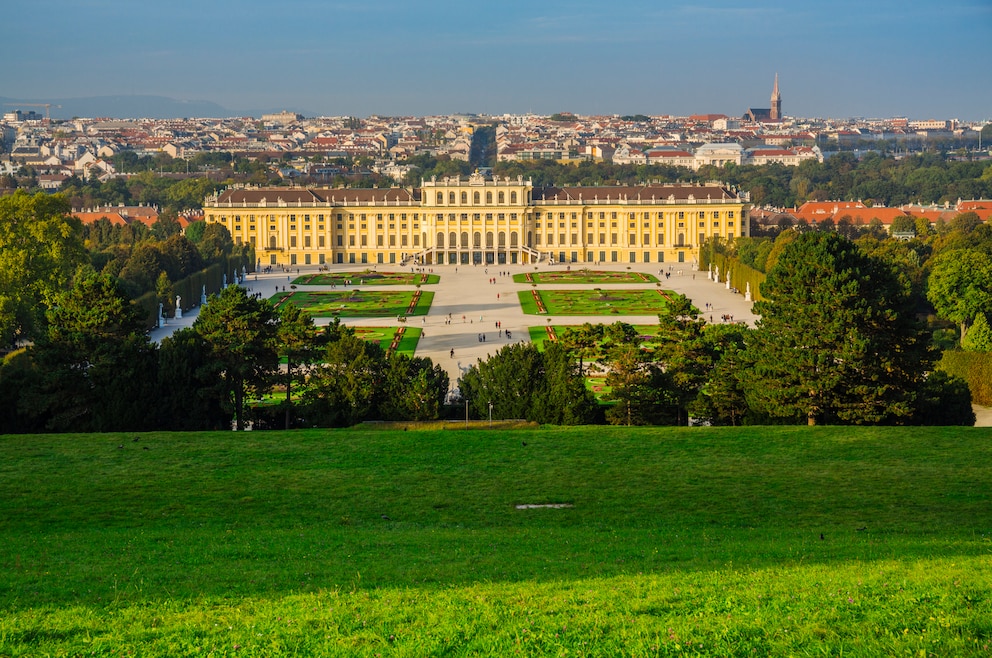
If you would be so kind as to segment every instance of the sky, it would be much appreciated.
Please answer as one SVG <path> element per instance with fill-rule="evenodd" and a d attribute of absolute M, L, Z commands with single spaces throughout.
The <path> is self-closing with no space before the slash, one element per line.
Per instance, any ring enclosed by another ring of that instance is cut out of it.
<path fill-rule="evenodd" d="M 233 111 L 292 109 L 312 116 L 554 113 L 679 115 L 717 113 L 739 116 L 749 107 L 768 108 L 774 77 L 778 73 L 784 114 L 801 117 L 896 117 L 974 120 L 992 119 L 992 0 L 797 0 L 669 2 L 665 0 L 507 0 L 477 3 L 460 0 L 298 0 L 286 3 L 252 0 L 36 0 L 10 3 L 0 18 L 0 96 L 29 100 L 112 95 L 160 95 L 182 100 L 211 101 Z"/>

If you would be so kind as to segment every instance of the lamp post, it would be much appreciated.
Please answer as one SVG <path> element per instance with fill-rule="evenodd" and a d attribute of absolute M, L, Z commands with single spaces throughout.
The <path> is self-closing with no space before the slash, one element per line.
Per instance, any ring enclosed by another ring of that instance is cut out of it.
<path fill-rule="evenodd" d="M 492 427 L 492 414 L 493 404 L 490 400 L 488 403 L 489 415 L 489 424 L 490 430 Z"/>

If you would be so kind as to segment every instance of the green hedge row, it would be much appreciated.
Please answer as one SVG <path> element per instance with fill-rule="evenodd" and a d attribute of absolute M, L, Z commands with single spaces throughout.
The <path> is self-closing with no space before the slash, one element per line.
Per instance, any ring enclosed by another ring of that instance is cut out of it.
<path fill-rule="evenodd" d="M 249 258 L 238 254 L 227 256 L 224 263 L 216 263 L 172 284 L 175 294 L 181 297 L 182 310 L 186 311 L 200 304 L 204 286 L 208 296 L 219 292 L 223 286 L 225 272 L 229 283 L 233 283 L 235 272 L 240 272 L 243 266 L 250 272 L 254 272 L 254 262 Z M 149 292 L 133 300 L 135 304 L 141 308 L 145 318 L 146 326 L 150 329 L 157 327 L 159 300 L 156 292 Z"/>
<path fill-rule="evenodd" d="M 967 381 L 971 390 L 973 403 L 984 406 L 992 406 L 992 353 L 954 350 L 944 352 L 936 367 L 951 375 L 957 376 Z"/>
<path fill-rule="evenodd" d="M 749 283 L 753 301 L 759 301 L 763 299 L 760 292 L 760 287 L 766 277 L 765 273 L 742 263 L 736 258 L 722 253 L 719 243 L 711 240 L 706 243 L 700 251 L 701 270 L 708 271 L 711 265 L 719 268 L 721 282 L 726 282 L 726 274 L 729 268 L 731 286 L 739 290 L 743 296 Z"/>

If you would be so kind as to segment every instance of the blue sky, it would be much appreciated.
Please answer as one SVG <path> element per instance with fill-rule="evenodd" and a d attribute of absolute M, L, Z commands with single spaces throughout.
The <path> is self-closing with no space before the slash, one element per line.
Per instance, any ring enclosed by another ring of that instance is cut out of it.
<path fill-rule="evenodd" d="M 11 3 L 0 18 L 0 96 L 37 99 L 126 94 L 164 95 L 183 100 L 209 100 L 232 110 L 292 108 L 314 115 L 418 115 L 462 112 L 509 113 L 570 111 L 582 114 L 742 114 L 748 106 L 767 107 L 775 73 L 779 73 L 784 113 L 792 116 L 992 119 L 992 0 L 913 1 L 781 0 L 748 3 L 713 0 L 703 3 L 618 0 L 508 0 L 478 3 L 452 0 L 298 0 L 286 3 L 251 0 L 34 0 Z"/>

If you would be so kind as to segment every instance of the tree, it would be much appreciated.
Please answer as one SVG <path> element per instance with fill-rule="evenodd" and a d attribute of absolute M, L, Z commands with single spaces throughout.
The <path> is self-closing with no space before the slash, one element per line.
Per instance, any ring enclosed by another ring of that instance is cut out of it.
<path fill-rule="evenodd" d="M 744 346 L 749 330 L 741 324 L 711 325 L 706 328 L 705 337 L 713 342 L 713 350 L 719 355 L 708 379 L 701 388 L 696 398 L 689 404 L 688 411 L 695 419 L 708 422 L 713 425 L 727 425 L 736 426 L 743 423 L 749 412 L 745 389 L 741 379 L 741 373 L 745 372 L 752 366 L 747 361 Z"/>
<path fill-rule="evenodd" d="M 412 358 L 402 354 L 394 354 L 387 359 L 385 378 L 385 394 L 381 411 L 385 420 L 402 420 L 425 421 L 438 419 L 448 391 L 449 379 L 444 369 L 428 358 L 416 357 Z"/>
<path fill-rule="evenodd" d="M 962 378 L 950 375 L 940 370 L 935 370 L 929 374 L 922 386 L 913 421 L 913 425 L 934 426 L 974 426 L 976 418 L 972 404 L 972 396 L 967 382 Z"/>
<path fill-rule="evenodd" d="M 927 298 L 933 305 L 938 315 L 959 325 L 962 341 L 968 330 L 968 325 L 979 313 L 986 314 L 992 313 L 992 257 L 976 249 L 955 249 L 940 253 L 931 260 L 931 272 L 927 280 Z"/>
<path fill-rule="evenodd" d="M 8 346 L 21 339 L 31 339 L 41 332 L 44 324 L 44 312 L 58 294 L 68 289 L 76 268 L 87 261 L 81 238 L 81 223 L 69 214 L 69 205 L 62 195 L 49 196 L 41 193 L 31 196 L 20 189 L 12 195 L 0 198 L 0 344 Z"/>
<path fill-rule="evenodd" d="M 175 265 L 167 255 L 163 253 L 157 242 L 145 241 L 135 246 L 119 274 L 130 294 L 135 297 L 145 292 L 156 290 L 156 286 L 161 273 L 165 273 L 168 279 L 172 281 L 179 278 L 174 275 Z"/>
<path fill-rule="evenodd" d="M 708 381 L 715 361 L 713 347 L 703 340 L 705 323 L 699 316 L 699 311 L 684 294 L 675 294 L 670 299 L 664 311 L 659 314 L 659 331 L 655 360 L 661 363 L 673 387 L 671 392 L 677 404 L 677 424 L 682 425 L 688 423 L 688 407 L 691 401 L 697 398 L 704 384 Z"/>
<path fill-rule="evenodd" d="M 217 377 L 211 359 L 210 347 L 199 333 L 192 328 L 183 328 L 162 340 L 158 352 L 158 384 L 156 396 L 157 428 L 178 431 L 211 430 L 223 429 L 226 422 L 229 428 L 230 414 L 225 412 L 222 402 L 225 398 L 224 381 Z"/>
<path fill-rule="evenodd" d="M 37 388 L 21 400 L 35 416 L 45 419 L 47 429 L 55 431 L 94 431 L 98 432 L 149 429 L 154 415 L 151 411 L 156 374 L 154 349 L 149 342 L 141 315 L 112 277 L 88 272 L 71 289 L 56 296 L 47 312 L 47 331 L 40 337 L 31 352 L 41 375 Z"/>
<path fill-rule="evenodd" d="M 558 424 L 580 424 L 590 420 L 594 403 L 591 393 L 587 392 L 582 378 L 572 356 L 561 346 L 551 343 L 542 353 L 535 345 L 518 343 L 505 346 L 486 361 L 480 361 L 466 372 L 459 381 L 459 390 L 478 417 L 487 417 L 491 402 L 493 418 L 506 419 L 523 418 L 541 423 Z"/>
<path fill-rule="evenodd" d="M 984 313 L 978 313 L 966 335 L 961 341 L 961 345 L 962 349 L 970 351 L 992 352 L 992 330 Z"/>
<path fill-rule="evenodd" d="M 202 240 L 207 224 L 204 220 L 192 221 L 187 227 L 184 233 L 185 237 L 194 244 L 198 244 Z"/>
<path fill-rule="evenodd" d="M 278 366 L 278 357 L 275 349 L 277 321 L 276 314 L 268 300 L 251 298 L 241 286 L 229 286 L 210 298 L 208 304 L 201 309 L 193 327 L 207 344 L 215 375 L 222 377 L 224 384 L 222 405 L 230 413 L 234 413 L 236 430 L 244 429 L 244 402 L 246 394 L 266 392 Z"/>
<path fill-rule="evenodd" d="M 556 343 L 546 344 L 543 353 L 543 389 L 534 399 L 533 419 L 542 423 L 560 425 L 579 425 L 591 422 L 596 405 L 595 397 L 586 387 L 584 377 L 572 354 L 563 346 Z"/>
<path fill-rule="evenodd" d="M 199 251 L 204 261 L 215 261 L 230 253 L 233 246 L 233 241 L 230 233 L 225 226 L 219 223 L 209 223 L 204 228 L 201 238 L 197 244 Z"/>
<path fill-rule="evenodd" d="M 286 360 L 285 385 L 286 395 L 284 403 L 285 411 L 285 429 L 290 429 L 293 409 L 291 390 L 294 383 L 304 383 L 307 373 L 307 367 L 311 365 L 317 356 L 317 336 L 312 317 L 293 304 L 287 303 L 279 312 L 279 321 L 276 333 L 277 350 L 280 357 Z"/>
<path fill-rule="evenodd" d="M 604 329 L 602 324 L 593 325 L 587 322 L 579 327 L 569 327 L 565 328 L 559 341 L 565 349 L 578 358 L 579 366 L 579 374 L 584 375 L 584 359 L 592 357 L 598 348 L 599 342 L 603 340 Z"/>
<path fill-rule="evenodd" d="M 605 399 L 616 403 L 606 411 L 606 419 L 611 425 L 639 425 L 670 424 L 673 419 L 668 412 L 675 405 L 669 393 L 671 385 L 669 379 L 659 365 L 649 360 L 642 348 L 630 343 L 619 343 L 612 348 L 605 359 L 609 370 L 604 384 L 611 389 Z"/>
<path fill-rule="evenodd" d="M 302 397 L 310 421 L 320 426 L 350 426 L 374 417 L 380 408 L 380 401 L 384 393 L 384 382 L 386 362 L 385 353 L 377 343 L 366 341 L 355 336 L 351 330 L 336 331 L 323 356 L 323 362 L 314 368 Z"/>
<path fill-rule="evenodd" d="M 203 261 L 195 245 L 185 235 L 172 235 L 161 244 L 161 252 L 174 264 L 176 276 L 181 279 L 190 275 L 202 269 L 204 265 Z"/>
<path fill-rule="evenodd" d="M 748 358 L 754 365 L 745 375 L 748 405 L 760 413 L 796 421 L 802 419 L 811 425 L 822 423 L 863 424 L 904 423 L 912 420 L 917 393 L 934 361 L 923 326 L 916 320 L 908 281 L 886 263 L 861 254 L 854 244 L 835 234 L 811 233 L 800 236 L 784 250 L 761 287 L 765 300 L 754 305 L 761 317 L 748 345 Z"/>

